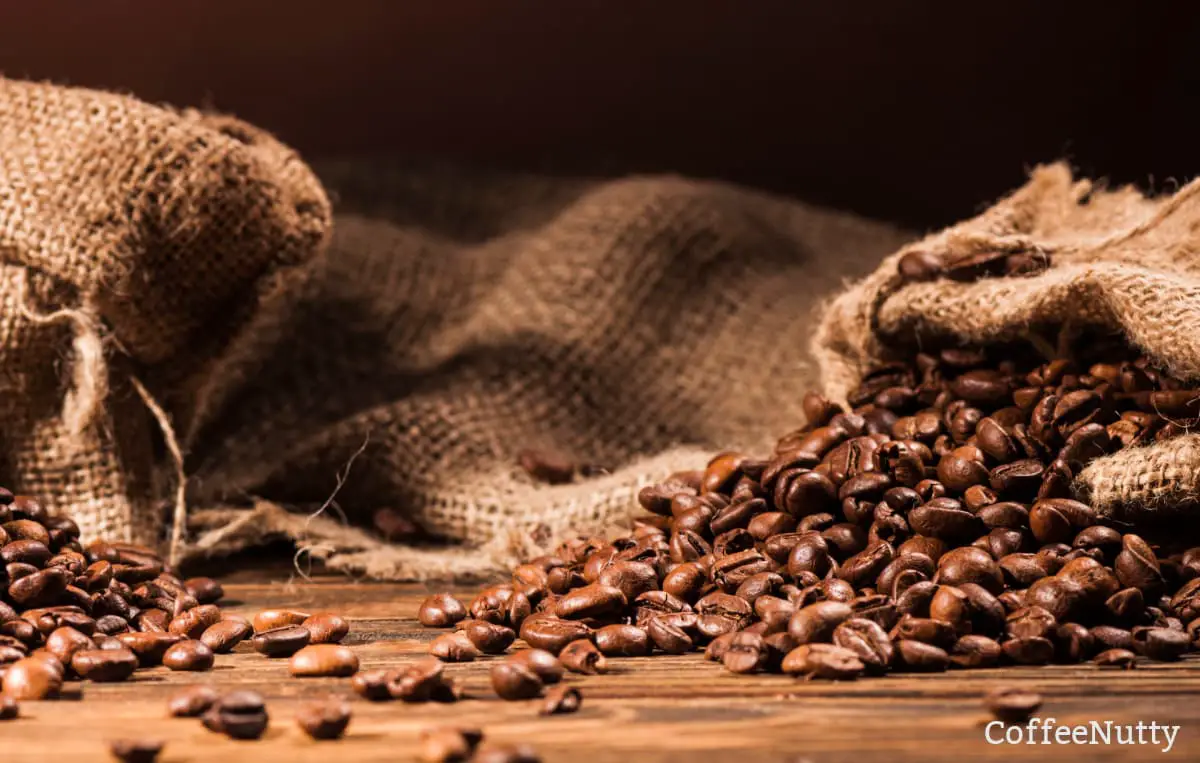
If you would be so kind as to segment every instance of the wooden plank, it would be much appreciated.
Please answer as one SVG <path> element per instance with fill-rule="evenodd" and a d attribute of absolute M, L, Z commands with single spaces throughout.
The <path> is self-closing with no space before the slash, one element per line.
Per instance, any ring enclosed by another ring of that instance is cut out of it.
<path fill-rule="evenodd" d="M 0 724 L 0 755 L 4 761 L 43 761 L 50 750 L 70 761 L 105 760 L 108 740 L 123 736 L 152 736 L 168 741 L 163 761 L 413 761 L 419 730 L 437 723 L 484 727 L 489 740 L 532 743 L 546 761 L 799 760 L 838 760 L 853 753 L 860 761 L 925 760 L 1059 760 L 1075 756 L 1110 759 L 1159 759 L 1162 753 L 1153 747 L 995 746 L 986 743 L 980 697 L 987 689 L 1012 682 L 1032 686 L 1047 698 L 1042 714 L 1064 724 L 1111 720 L 1118 723 L 1156 722 L 1182 725 L 1171 758 L 1200 759 L 1200 660 L 1149 665 L 1134 671 L 1102 671 L 1090 665 L 905 675 L 843 683 L 802 682 L 783 676 L 736 677 L 695 655 L 614 660 L 611 674 L 593 677 L 571 676 L 568 681 L 584 690 L 584 709 L 572 716 L 538 717 L 535 702 L 503 703 L 490 690 L 486 674 L 492 658 L 447 668 L 464 686 L 470 698 L 454 705 L 371 704 L 354 698 L 355 715 L 346 738 L 338 742 L 312 742 L 294 726 L 293 715 L 304 698 L 349 693 L 347 679 L 292 679 L 285 660 L 270 660 L 241 648 L 233 655 L 219 656 L 216 670 L 206 674 L 179 674 L 160 669 L 142 672 L 128 684 L 83 686 L 84 701 L 25 703 L 20 721 Z M 227 585 L 229 609 L 249 615 L 267 606 L 339 611 L 353 619 L 352 644 L 365 668 L 402 666 L 421 656 L 436 632 L 420 628 L 413 616 L 427 589 L 418 585 L 355 584 L 340 578 L 319 578 L 307 583 L 258 577 Z M 260 742 L 235 742 L 207 732 L 194 720 L 166 718 L 165 701 L 176 689 L 195 682 L 257 690 L 267 696 L 273 724 Z"/>

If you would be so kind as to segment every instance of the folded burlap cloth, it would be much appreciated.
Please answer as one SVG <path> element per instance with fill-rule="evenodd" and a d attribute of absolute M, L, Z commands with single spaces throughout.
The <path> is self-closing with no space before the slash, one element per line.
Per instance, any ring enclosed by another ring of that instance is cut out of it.
<path fill-rule="evenodd" d="M 982 341 L 1016 333 L 1030 320 L 1094 322 L 1119 328 L 1179 374 L 1200 376 L 1200 341 L 1187 330 L 1200 303 L 1190 223 L 1198 219 L 1190 188 L 1157 202 L 1128 191 L 1090 193 L 1061 167 L 1040 170 L 1030 185 L 982 217 L 922 242 L 923 248 L 1040 247 L 1054 253 L 1052 270 L 1032 278 L 895 286 L 895 255 L 819 317 L 817 302 L 903 244 L 906 234 L 885 225 L 718 183 L 656 177 L 606 181 L 456 173 L 393 162 L 351 161 L 319 167 L 324 186 L 296 155 L 268 135 L 231 118 L 158 108 L 112 94 L 0 80 L 0 461 L 0 481 L 77 517 L 86 535 L 167 544 L 176 555 L 224 553 L 282 536 L 331 567 L 380 578 L 426 578 L 494 571 L 533 545 L 622 522 L 636 511 L 636 489 L 677 469 L 698 467 L 719 447 L 761 448 L 803 422 L 800 393 L 817 380 L 814 350 L 832 392 L 843 391 L 892 335 L 936 330 Z M 1102 507 L 1123 496 L 1149 506 L 1160 493 L 1194 491 L 1193 437 L 1097 461 L 1082 477 Z M 553 450 L 611 471 L 554 487 L 537 483 L 516 466 L 526 449 Z M 368 528 L 375 510 L 401 510 L 442 542 L 417 546 L 389 544 Z"/>

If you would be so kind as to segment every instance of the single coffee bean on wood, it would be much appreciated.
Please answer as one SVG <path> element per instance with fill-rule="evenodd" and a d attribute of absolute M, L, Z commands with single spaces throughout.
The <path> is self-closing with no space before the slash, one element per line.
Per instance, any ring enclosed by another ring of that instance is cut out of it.
<path fill-rule="evenodd" d="M 438 727 L 422 730 L 419 736 L 419 758 L 425 763 L 463 763 L 472 757 L 483 738 L 482 731 L 475 729 L 465 729 L 449 727 Z"/>
<path fill-rule="evenodd" d="M 208 685 L 195 685 L 182 690 L 171 696 L 168 701 L 168 714 L 174 717 L 199 717 L 218 701 L 219 696 L 216 690 Z"/>
<path fill-rule="evenodd" d="M 607 660 L 592 642 L 585 640 L 577 640 L 566 645 L 559 654 L 558 658 L 566 669 L 572 672 L 587 675 L 607 673 Z"/>
<path fill-rule="evenodd" d="M 311 644 L 301 649 L 290 658 L 289 667 L 290 674 L 297 677 L 346 677 L 358 672 L 359 660 L 356 654 L 349 648 L 338 644 L 328 643 Z"/>
<path fill-rule="evenodd" d="M 309 736 L 317 740 L 330 740 L 342 737 L 351 719 L 352 709 L 348 702 L 339 698 L 330 698 L 325 700 L 307 702 L 297 710 L 296 719 L 298 726 Z"/>
<path fill-rule="evenodd" d="M 333 643 L 339 643 L 349 634 L 350 624 L 346 619 L 337 614 L 329 612 L 323 612 L 314 614 L 302 622 L 301 626 L 308 630 L 310 634 L 310 643 L 314 644 Z"/>
<path fill-rule="evenodd" d="M 164 746 L 164 741 L 153 739 L 121 739 L 110 742 L 110 751 L 113 757 L 122 763 L 154 763 L 158 758 Z"/>
<path fill-rule="evenodd" d="M 509 700 L 520 700 L 529 699 L 541 696 L 543 689 L 543 682 L 538 674 L 523 664 L 506 661 L 493 665 L 490 671 L 490 679 L 493 688 L 502 699 Z"/>
<path fill-rule="evenodd" d="M 256 614 L 251 621 L 255 633 L 259 633 L 288 626 L 297 626 L 302 624 L 311 614 L 293 610 L 263 610 Z"/>
<path fill-rule="evenodd" d="M 351 687 L 354 692 L 365 699 L 376 702 L 389 700 L 394 698 L 390 689 L 400 678 L 400 671 L 392 670 L 375 669 L 356 673 L 351 682 Z"/>
<path fill-rule="evenodd" d="M 12 720 L 19 716 L 19 704 L 16 698 L 5 694 L 0 694 L 0 721 Z"/>
<path fill-rule="evenodd" d="M 213 651 L 200 640 L 186 640 L 169 647 L 163 655 L 162 664 L 173 671 L 207 671 L 212 669 L 215 659 Z"/>
<path fill-rule="evenodd" d="M 515 652 L 507 658 L 507 662 L 520 665 L 534 672 L 544 684 L 555 684 L 562 680 L 565 674 L 565 669 L 560 659 L 545 650 L 533 649 L 529 649 Z"/>
<path fill-rule="evenodd" d="M 582 695 L 579 689 L 571 686 L 561 685 L 548 690 L 544 701 L 539 711 L 540 715 L 552 715 L 573 713 L 578 711 L 582 703 Z"/>
<path fill-rule="evenodd" d="M 470 662 L 478 658 L 481 652 L 463 631 L 455 631 L 439 635 L 430 644 L 429 653 L 434 656 L 446 662 Z"/>
<path fill-rule="evenodd" d="M 253 631 L 252 627 L 247 621 L 239 619 L 223 619 L 205 629 L 199 638 L 206 645 L 215 653 L 220 654 L 231 652 L 236 645 L 252 635 Z"/>
<path fill-rule="evenodd" d="M 276 658 L 289 657 L 309 644 L 310 635 L 306 628 L 298 625 L 288 625 L 263 631 L 256 631 L 250 642 L 254 650 L 270 658 Z"/>
<path fill-rule="evenodd" d="M 270 720 L 261 695 L 251 691 L 239 690 L 223 695 L 202 717 L 203 725 L 211 731 L 224 734 L 235 739 L 259 739 L 265 731 Z"/>
<path fill-rule="evenodd" d="M 1001 687 L 990 691 L 984 696 L 984 705 L 997 719 L 1007 724 L 1021 724 L 1028 720 L 1041 706 L 1043 702 L 1041 695 L 1019 687 Z"/>

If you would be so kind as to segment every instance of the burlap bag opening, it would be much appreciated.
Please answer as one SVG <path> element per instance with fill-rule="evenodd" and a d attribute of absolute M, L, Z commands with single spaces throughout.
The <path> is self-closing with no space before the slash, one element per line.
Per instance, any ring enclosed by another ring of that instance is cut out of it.
<path fill-rule="evenodd" d="M 911 344 L 924 336 L 952 337 L 971 343 L 1001 342 L 1029 336 L 1030 331 L 1049 326 L 1072 331 L 1088 327 L 1118 332 L 1176 376 L 1189 380 L 1200 379 L 1200 181 L 1195 181 L 1172 194 L 1151 200 L 1132 188 L 1104 190 L 1085 180 L 1075 180 L 1065 164 L 1036 168 L 1028 184 L 977 217 L 913 243 L 885 259 L 875 272 L 834 299 L 822 320 L 813 348 L 827 393 L 842 400 L 869 365 L 886 357 L 890 344 Z M 1077 478 L 1076 491 L 1104 514 L 1127 520 L 1139 520 L 1194 506 L 1200 497 L 1200 435 L 1187 434 L 1094 460 Z M 967 283 L 943 280 L 904 284 L 896 271 L 900 257 L 917 250 L 951 258 L 982 252 L 1042 253 L 1050 256 L 1051 268 L 1032 277 L 989 278 Z"/>

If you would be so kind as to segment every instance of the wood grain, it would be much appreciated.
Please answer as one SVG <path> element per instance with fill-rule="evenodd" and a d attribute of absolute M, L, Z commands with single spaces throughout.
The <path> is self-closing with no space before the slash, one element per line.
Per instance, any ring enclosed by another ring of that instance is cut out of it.
<path fill-rule="evenodd" d="M 109 739 L 144 735 L 167 740 L 161 761 L 415 761 L 420 729 L 441 723 L 483 727 L 489 741 L 532 743 L 546 761 L 827 761 L 962 760 L 1162 759 L 1154 746 L 1094 747 L 988 744 L 984 738 L 985 713 L 979 699 L 988 688 L 1011 683 L 1029 684 L 1047 698 L 1041 714 L 1063 724 L 1110 720 L 1120 723 L 1157 722 L 1183 726 L 1168 758 L 1198 759 L 1200 750 L 1200 661 L 1147 665 L 1133 671 L 1103 671 L 1090 666 L 1003 669 L 922 676 L 897 676 L 846 683 L 804 682 L 781 676 L 735 677 L 697 655 L 614 660 L 615 669 L 605 676 L 568 678 L 584 692 L 584 707 L 575 715 L 539 718 L 536 702 L 500 702 L 487 684 L 488 658 L 472 664 L 449 666 L 448 671 L 463 682 L 470 698 L 454 705 L 354 702 L 355 714 L 346 738 L 337 742 L 312 742 L 297 729 L 292 718 L 301 699 L 349 692 L 347 679 L 292 679 L 285 660 L 270 660 L 242 649 L 219 658 L 214 672 L 182 675 L 161 669 L 139 672 L 135 681 L 116 685 L 84 684 L 82 701 L 25 703 L 20 720 L 0 724 L 0 761 L 44 761 L 53 749 L 57 759 L 75 761 L 106 760 Z M 437 631 L 423 630 L 414 619 L 417 604 L 427 592 L 422 586 L 354 583 L 329 577 L 298 584 L 259 575 L 226 584 L 229 610 L 250 614 L 267 606 L 335 610 L 352 618 L 353 630 L 347 641 L 358 652 L 364 668 L 401 666 L 417 658 Z M 235 742 L 207 732 L 196 720 L 166 718 L 165 701 L 177 688 L 197 682 L 258 690 L 268 698 L 272 726 L 260 742 Z"/>

